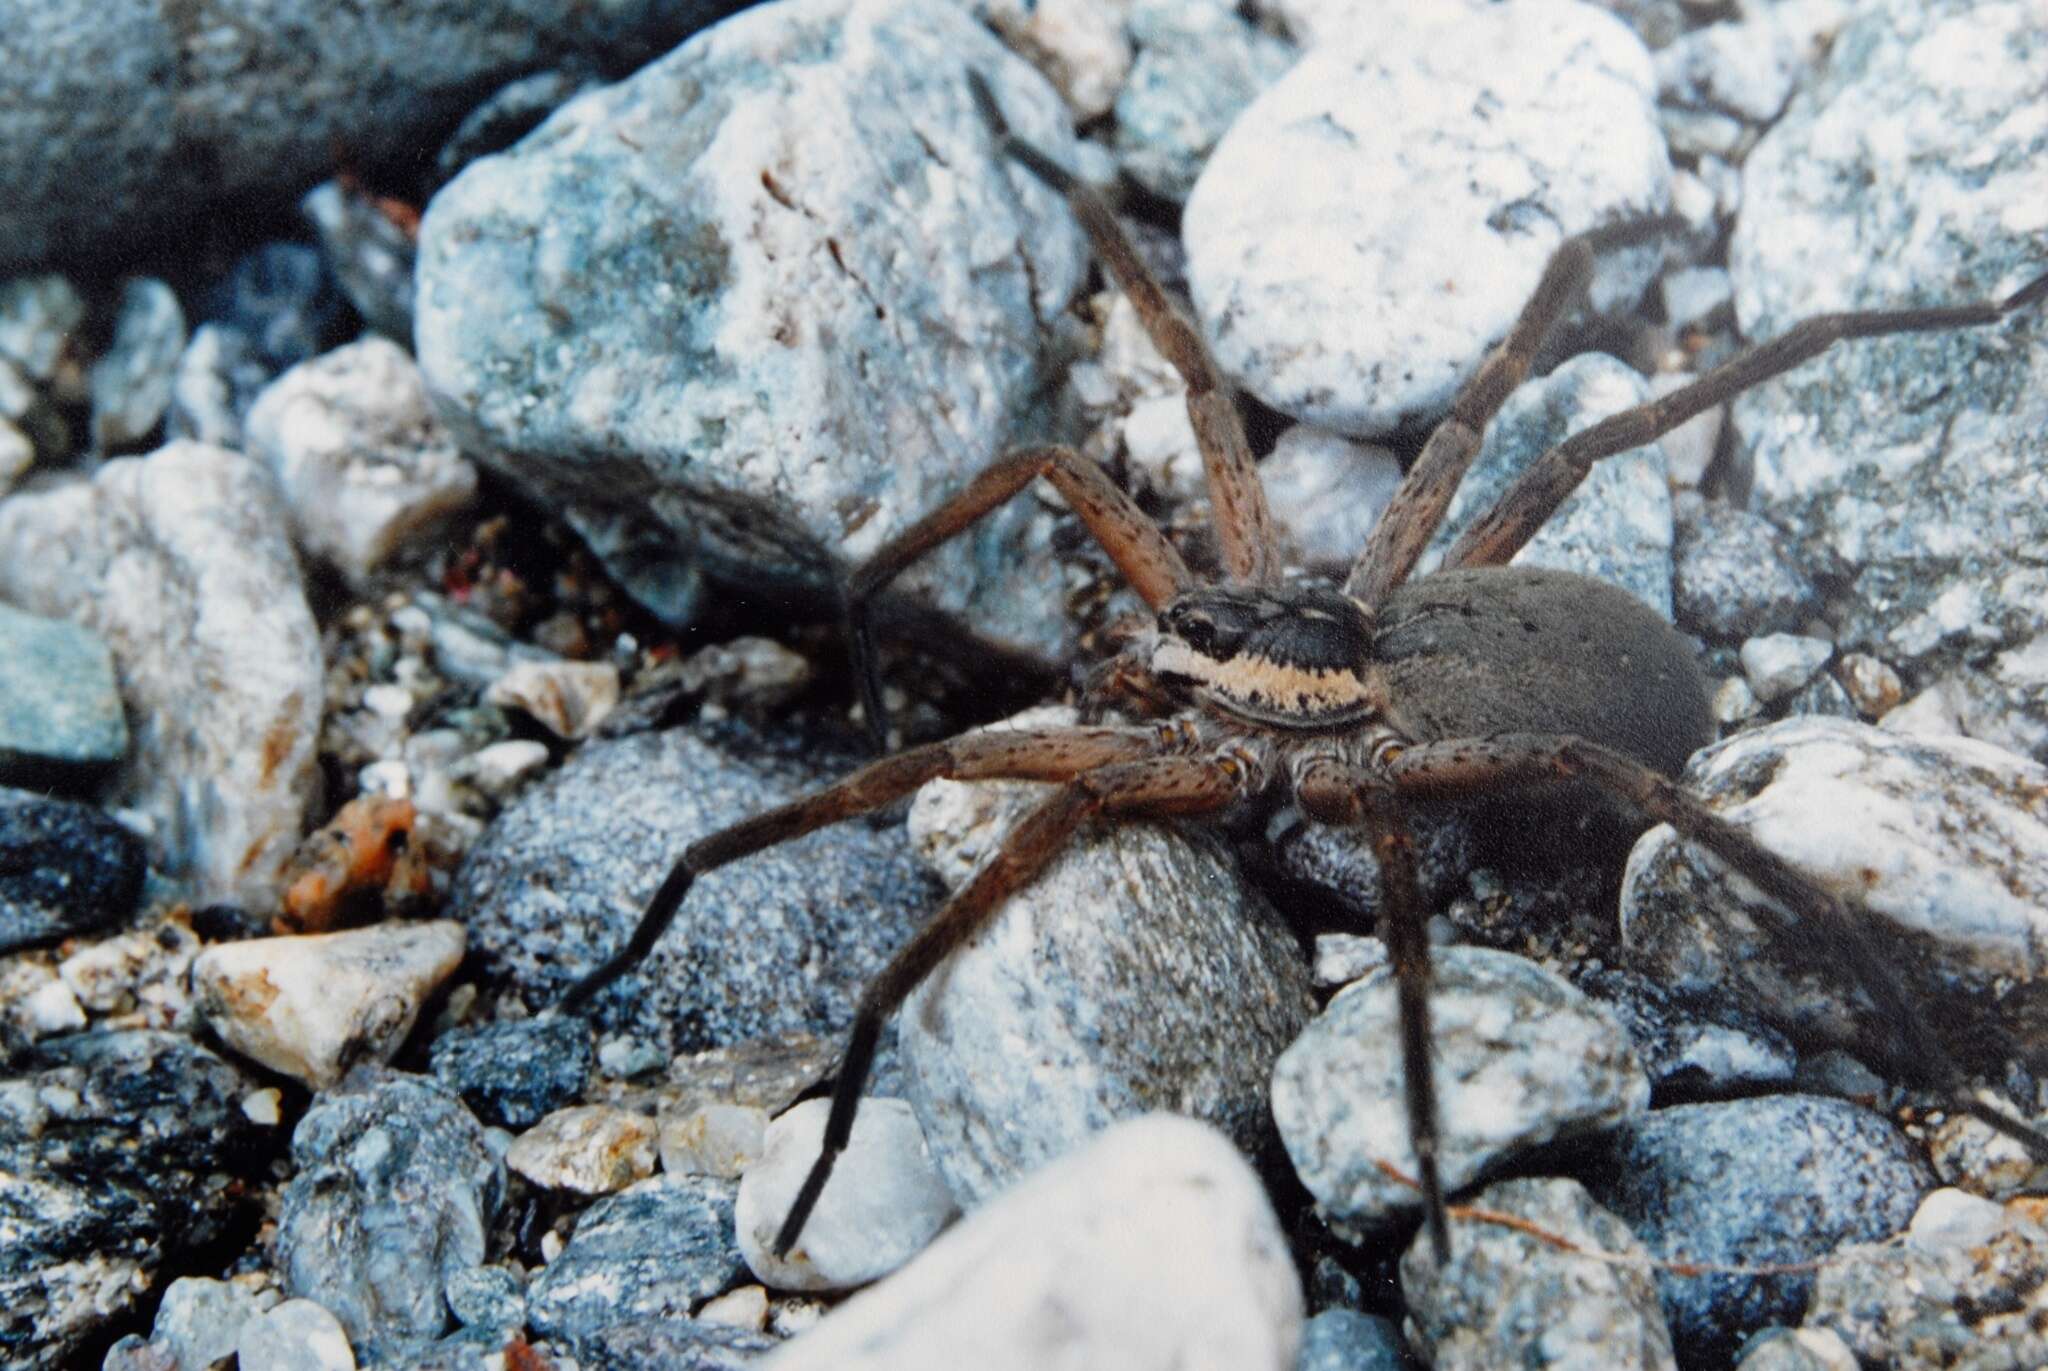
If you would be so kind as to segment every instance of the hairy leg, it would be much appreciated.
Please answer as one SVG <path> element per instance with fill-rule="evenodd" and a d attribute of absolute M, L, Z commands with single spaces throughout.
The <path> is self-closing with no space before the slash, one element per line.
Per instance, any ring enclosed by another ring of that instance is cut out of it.
<path fill-rule="evenodd" d="M 1263 783 L 1263 766 L 1255 760 L 1220 755 L 1155 757 L 1100 767 L 1071 780 L 1012 829 L 989 860 L 902 949 L 863 992 L 836 1080 L 820 1154 L 807 1175 L 773 1244 L 777 1256 L 786 1256 L 798 1240 L 841 1152 L 847 1145 L 883 1025 L 908 996 L 947 956 L 986 926 L 1009 896 L 1033 881 L 1085 821 L 1099 816 L 1199 814 L 1218 810 L 1243 791 Z"/>

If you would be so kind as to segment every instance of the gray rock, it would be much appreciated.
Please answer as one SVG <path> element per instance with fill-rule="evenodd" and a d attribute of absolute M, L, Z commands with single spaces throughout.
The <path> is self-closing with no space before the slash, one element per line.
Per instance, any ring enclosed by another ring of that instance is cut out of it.
<path fill-rule="evenodd" d="M 1790 1329 L 1776 1328 L 1760 1333 L 1743 1347 L 1737 1371 L 1859 1371 L 1860 1364 L 1848 1347 L 1835 1333 L 1826 1329 Z"/>
<path fill-rule="evenodd" d="M 572 521 L 635 594 L 657 601 L 625 551 L 663 544 L 745 583 L 829 588 L 840 564 L 859 559 L 923 514 L 1016 436 L 1014 425 L 1040 383 L 1037 331 L 1079 285 L 1086 262 L 1077 229 L 1051 193 L 1001 158 L 971 104 L 964 69 L 980 69 L 1020 132 L 1058 159 L 1071 160 L 1072 142 L 1054 94 L 962 11 L 939 0 L 803 0 L 750 10 L 622 82 L 571 102 L 510 152 L 474 163 L 433 200 L 421 232 L 416 340 L 427 380 L 465 448 L 487 454 Z M 1042 515 L 1019 501 L 907 571 L 898 586 L 1004 642 L 1054 648 L 1066 633 Z"/>
<path fill-rule="evenodd" d="M 93 807 L 19 791 L 0 789 L 0 953 L 70 936 L 100 932 L 121 925 L 135 913 L 146 867 L 140 842 L 126 828 Z"/>
<path fill-rule="evenodd" d="M 1627 1035 L 1609 1014 L 1551 972 L 1510 953 L 1460 946 L 1435 951 L 1431 1009 L 1442 1137 L 1439 1166 L 1446 1189 L 1458 1188 L 1518 1154 L 1554 1138 L 1593 1135 L 1644 1111 L 1650 1088 Z M 1407 1125 L 1393 977 L 1389 969 L 1344 989 L 1277 1062 L 1272 1079 L 1272 1113 L 1293 1164 L 1334 1231 L 1353 1240 L 1420 1210 L 1418 1190 L 1387 1175 L 1383 1164 L 1412 1179 L 1418 1172 Z"/>
<path fill-rule="evenodd" d="M 1755 469 L 1753 505 L 1794 538 L 1814 565 L 1845 580 L 1838 644 L 1875 653 L 1907 671 L 1991 659 L 2043 634 L 2048 570 L 2027 551 L 2048 539 L 2048 479 L 2037 438 L 2048 426 L 2048 337 L 2038 306 L 2002 326 L 1851 343 L 1736 401 L 1734 414 Z M 1981 300 L 2016 288 L 2043 270 L 2039 168 L 2048 153 L 2048 127 L 2009 118 L 2048 97 L 2048 33 L 2023 4 L 1893 1 L 1856 9 L 1819 76 L 1798 95 L 1744 165 L 1745 205 L 1729 251 L 1742 332 L 1753 339 L 1777 334 L 1810 313 Z M 2048 682 L 2021 675 L 2004 688 L 2010 710 L 2038 714 L 2048 703 Z"/>
<path fill-rule="evenodd" d="M 1594 966 L 1576 971 L 1572 983 L 1613 1012 L 1629 1033 L 1655 1091 L 1681 1091 L 1694 1098 L 1703 1093 L 1723 1094 L 1791 1080 L 1799 1060 L 1789 1041 L 1765 1023 L 1713 1002 L 1712 996 L 1680 994 L 1648 977 L 1620 968 Z"/>
<path fill-rule="evenodd" d="M 643 0 L 570 13 L 525 0 L 479 5 L 365 4 L 323 19 L 317 44 L 305 41 L 313 15 L 296 7 L 259 7 L 215 23 L 152 0 L 102 8 L 34 7 L 10 25 L 7 71 L 0 79 L 0 143 L 40 150 L 11 164 L 1 183 L 0 270 L 124 249 L 180 230 L 201 213 L 228 206 L 244 216 L 283 206 L 332 168 L 339 147 L 366 166 L 400 164 L 419 154 L 419 141 L 452 123 L 492 81 L 545 65 L 571 51 L 605 52 L 622 63 L 645 59 L 733 7 L 727 0 Z"/>
<path fill-rule="evenodd" d="M 1622 587 L 1669 620 L 1673 612 L 1673 519 L 1666 457 L 1659 445 L 1653 445 L 1601 461 L 1514 559 L 1513 564 L 1575 571 Z M 1603 353 L 1576 356 L 1545 377 L 1520 387 L 1503 405 L 1431 545 L 1439 558 L 1465 526 L 1477 520 L 1545 450 L 1597 421 L 1648 399 L 1648 388 L 1638 373 Z"/>
<path fill-rule="evenodd" d="M 736 725 L 702 732 L 683 730 L 592 743 L 502 813 L 456 874 L 450 905 L 471 928 L 471 945 L 532 1009 L 555 1004 L 575 979 L 618 949 L 668 868 L 690 841 L 824 783 L 850 755 L 797 735 L 757 733 Z M 846 1028 L 858 992 L 928 915 L 931 894 L 899 831 L 850 822 L 699 877 L 674 925 L 638 969 L 597 1000 L 591 1019 L 607 1032 L 628 1032 L 673 1054 L 797 1029 L 834 1034 Z"/>
<path fill-rule="evenodd" d="M 587 1027 L 577 1018 L 544 1018 L 459 1027 L 440 1035 L 429 1050 L 433 1076 L 458 1093 L 484 1122 L 516 1130 L 528 1128 L 546 1114 L 575 1100 L 594 1066 L 595 1054 Z"/>
<path fill-rule="evenodd" d="M 1125 26 L 1140 49 L 1115 100 L 1115 142 L 1119 166 L 1150 191 L 1170 200 L 1185 201 L 1209 153 L 1244 107 L 1285 72 L 1298 55 L 1290 45 L 1256 28 L 1223 0 L 1141 0 L 1131 7 Z"/>
<path fill-rule="evenodd" d="M 1293 1371 L 1406 1371 L 1411 1365 L 1400 1330 L 1391 1320 L 1350 1309 L 1326 1309 L 1307 1321 Z"/>
<path fill-rule="evenodd" d="M 355 1371 L 357 1364 L 347 1333 L 335 1314 L 312 1299 L 300 1298 L 285 1301 L 262 1316 L 245 1324 L 236 1348 L 238 1371 Z"/>
<path fill-rule="evenodd" d="M 219 323 L 203 323 L 195 329 L 175 369 L 165 422 L 168 439 L 186 439 L 237 450 L 242 446 L 243 419 L 273 372 L 258 355 L 248 335 L 237 327 Z"/>
<path fill-rule="evenodd" d="M 1705 325 L 1711 316 L 1732 306 L 1733 286 L 1727 271 L 1719 267 L 1687 267 L 1667 273 L 1659 283 L 1666 323 L 1674 329 Z"/>
<path fill-rule="evenodd" d="M 1779 115 L 1809 65 L 1799 34 L 1779 20 L 1773 8 L 1763 7 L 1742 22 L 1710 24 L 1683 35 L 1656 54 L 1660 118 L 1675 152 L 1739 157 L 1746 152 L 1754 129 L 1769 125 Z"/>
<path fill-rule="evenodd" d="M 587 1371 L 646 1371 L 656 1367 L 669 1371 L 746 1371 L 759 1365 L 763 1356 L 781 1344 L 778 1338 L 742 1328 L 684 1319 L 642 1319 L 612 1325 L 590 1336 L 580 1345 L 580 1361 Z"/>
<path fill-rule="evenodd" d="M 461 1268 L 450 1274 L 446 1283 L 445 1294 L 451 1310 L 458 1322 L 468 1329 L 495 1330 L 508 1334 L 518 1332 L 526 1322 L 525 1284 L 521 1276 L 503 1266 Z"/>
<path fill-rule="evenodd" d="M 308 361 L 340 342 L 347 312 L 318 251 L 299 242 L 273 241 L 259 245 L 242 256 L 208 295 L 205 305 L 206 316 L 248 337 L 258 357 L 274 374 Z"/>
<path fill-rule="evenodd" d="M 1652 114 L 1653 79 L 1648 55 L 1625 27 L 1587 6 L 1539 1 L 1480 7 L 1434 2 L 1372 9 L 1371 22 L 1315 48 L 1235 120 L 1189 198 L 1183 224 L 1197 313 L 1223 365 L 1260 399 L 1291 416 L 1347 433 L 1376 435 L 1434 418 L 1519 312 L 1554 247 L 1569 233 L 1662 211 L 1669 196 L 1669 162 Z M 1596 284 L 1593 301 L 1604 310 L 1632 304 L 1655 272 L 1657 249 L 1617 253 Z"/>
<path fill-rule="evenodd" d="M 69 280 L 55 274 L 0 281 L 0 354 L 13 362 L 27 379 L 44 385 L 56 378 L 61 365 L 76 365 L 81 347 L 78 333 L 86 317 L 85 301 Z"/>
<path fill-rule="evenodd" d="M 379 1068 L 363 1066 L 337 1091 L 323 1095 L 301 1119 L 291 1145 L 297 1172 L 283 1189 L 274 1262 L 288 1293 L 321 1300 L 367 1357 L 434 1339 L 448 1329 L 450 1317 L 445 1288 L 454 1272 L 482 1264 L 488 1231 L 505 1191 L 505 1171 L 476 1120 L 439 1083 Z"/>
<path fill-rule="evenodd" d="M 0 594 L 34 612 L 72 617 L 98 632 L 111 648 L 135 736 L 131 757 L 118 786 L 119 800 L 145 813 L 153 824 L 152 856 L 164 870 L 189 878 L 195 903 L 226 900 L 269 909 L 319 783 L 315 754 L 324 690 L 321 647 L 269 476 L 238 454 L 193 443 L 174 443 L 147 457 L 109 461 L 90 479 L 0 503 Z"/>
<path fill-rule="evenodd" d="M 1833 655 L 1833 644 L 1825 640 L 1788 633 L 1773 633 L 1750 638 L 1741 645 L 1740 656 L 1746 678 L 1757 697 L 1766 702 L 1774 701 L 1791 693 L 1807 683 Z"/>
<path fill-rule="evenodd" d="M 166 1289 L 151 1332 L 151 1341 L 167 1346 L 173 1354 L 176 1371 L 204 1371 L 214 1363 L 235 1353 L 244 1325 L 265 1312 L 265 1305 L 251 1289 L 210 1278 L 185 1277 L 172 1281 Z"/>
<path fill-rule="evenodd" d="M 713 1102 L 688 1111 L 668 1110 L 660 1117 L 658 1142 L 663 1170 L 673 1173 L 703 1175 L 735 1180 L 762 1155 L 769 1117 L 766 1111 L 756 1106 Z"/>
<path fill-rule="evenodd" d="M 1301 1289 L 1279 1224 L 1256 1176 L 1225 1137 L 1185 1118 L 1150 1116 L 1125 1122 L 1026 1179 L 948 1231 L 910 1265 L 834 1310 L 823 1322 L 762 1362 L 762 1371 L 946 1371 L 968 1365 L 987 1371 L 1034 1371 L 1052 1365 L 1114 1367 L 1130 1371 L 1292 1371 L 1303 1315 Z"/>
<path fill-rule="evenodd" d="M 1622 1218 L 1656 1257 L 1673 1261 L 1747 1265 L 1797 1263 L 1826 1255 L 1843 1243 L 1877 1241 L 1903 1229 L 1934 1177 L 1911 1144 L 1879 1116 L 1846 1101 L 1792 1095 L 1666 1108 L 1633 1123 L 1608 1143 L 1608 1154 L 1586 1181 L 1595 1198 Z M 1730 1356 L 1750 1332 L 1796 1319 L 1814 1285 L 1812 1275 L 1797 1273 L 1750 1276 L 1717 1271 L 1688 1275 L 1665 1269 L 1655 1276 L 1675 1342 L 1691 1362 L 1710 1363 Z"/>
<path fill-rule="evenodd" d="M 1939 996 L 1943 1029 L 1965 1039 L 1970 1023 L 2000 1038 L 2005 1032 L 1993 993 L 2048 972 L 2048 823 L 2037 803 L 2048 770 L 2016 754 L 1969 740 L 1907 737 L 1838 718 L 1804 717 L 1735 736 L 1694 756 L 1684 783 L 1725 818 L 1823 886 L 1845 897 L 1882 960 L 1896 969 L 1909 991 Z M 1777 914 L 1746 881 L 1661 826 L 1643 836 L 1629 859 L 1621 900 L 1622 929 L 1641 969 L 1674 987 L 1732 995 L 1800 1040 L 1851 1048 L 1888 1061 L 1897 1048 L 1832 949 L 1801 936 L 1773 937 Z"/>
<path fill-rule="evenodd" d="M 415 300 L 416 247 L 413 239 L 368 196 L 328 180 L 307 193 L 300 202 L 300 210 L 317 232 L 327 265 L 352 306 L 370 328 L 402 346 L 410 347 Z"/>
<path fill-rule="evenodd" d="M 100 1366 L 100 1371 L 185 1371 L 178 1363 L 174 1350 L 167 1344 L 142 1339 L 139 1335 L 127 1334 L 110 1346 Z"/>
<path fill-rule="evenodd" d="M 87 628 L 61 620 L 27 615 L 0 603 L 0 785 L 75 786 L 106 774 L 126 756 L 129 740 L 116 683 L 112 657 L 104 641 Z"/>
<path fill-rule="evenodd" d="M 93 445 L 96 452 L 117 452 L 138 446 L 153 432 L 168 406 L 178 361 L 187 344 L 186 318 L 171 287 L 155 278 L 131 278 L 125 282 L 114 319 L 114 335 L 107 349 L 93 364 L 90 379 Z"/>
<path fill-rule="evenodd" d="M 1280 436 L 1273 451 L 1260 464 L 1260 477 L 1274 516 L 1290 532 L 1305 562 L 1346 570 L 1363 550 L 1372 529 L 1390 501 L 1402 473 L 1392 452 L 1376 445 L 1358 443 L 1309 425 L 1294 425 Z"/>
<path fill-rule="evenodd" d="M 529 1320 L 535 1332 L 579 1346 L 613 1325 L 649 1318 L 682 1319 L 698 1304 L 726 1287 L 740 1266 L 733 1244 L 733 1185 L 705 1178 L 660 1176 L 638 1183 L 593 1205 L 583 1214 L 568 1245 L 533 1278 L 528 1291 Z"/>
<path fill-rule="evenodd" d="M 1077 837 L 972 943 L 956 952 L 907 1002 L 897 1022 L 912 1099 L 937 1163 L 968 1208 L 1120 1118 L 1161 1108 L 1215 1122 L 1249 1151 L 1266 1129 L 1265 1084 L 1274 1060 L 1312 1013 L 1307 970 L 1291 932 L 1245 882 L 1222 845 L 1199 829 L 1120 822 Z M 936 783 L 918 792 L 909 829 L 926 861 L 956 889 L 1031 805 L 1042 801 L 1045 788 L 1025 783 Z"/>
<path fill-rule="evenodd" d="M 1719 641 L 1738 642 L 1761 634 L 1797 632 L 1818 615 L 1822 604 L 1810 578 L 1789 554 L 1778 531 L 1759 515 L 1711 500 L 1677 524 L 1675 544 L 1674 603 L 1680 627 Z"/>
<path fill-rule="evenodd" d="M 1859 716 L 1857 706 L 1845 688 L 1831 675 L 1824 672 L 1815 675 L 1803 686 L 1786 698 L 1785 710 L 1788 715 L 1811 715 L 1854 720 Z"/>
<path fill-rule="evenodd" d="M 418 368 L 402 348 L 386 339 L 372 336 L 294 367 L 263 391 L 245 418 L 246 451 L 270 467 L 289 510 L 298 544 L 358 585 L 408 543 L 423 539 L 475 496 L 476 472 L 433 413 Z"/>
<path fill-rule="evenodd" d="M 1672 1339 L 1659 1306 L 1657 1286 L 1643 1260 L 1650 1254 L 1623 1221 L 1597 1204 L 1576 1181 L 1558 1178 L 1523 1178 L 1491 1185 L 1472 1199 L 1473 1206 L 1510 1215 L 1575 1245 L 1579 1251 L 1563 1250 L 1529 1232 L 1503 1224 L 1460 1221 L 1453 1228 L 1451 1261 L 1438 1266 L 1426 1234 L 1418 1236 L 1400 1261 L 1401 1286 L 1426 1359 L 1434 1371 L 1483 1371 L 1512 1365 L 1593 1371 L 1603 1368 L 1676 1368 Z M 1592 1253 L 1609 1254 L 1620 1260 L 1594 1259 Z"/>

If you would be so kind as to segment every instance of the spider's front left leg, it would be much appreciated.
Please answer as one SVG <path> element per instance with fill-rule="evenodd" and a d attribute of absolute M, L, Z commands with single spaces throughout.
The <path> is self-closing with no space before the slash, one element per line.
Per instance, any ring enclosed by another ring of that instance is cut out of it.
<path fill-rule="evenodd" d="M 1670 824 L 1681 836 L 1706 848 L 1790 912 L 1774 931 L 1808 950 L 1817 945 L 1846 968 L 1848 978 L 1868 997 L 1893 1035 L 1886 1065 L 1903 1079 L 1944 1092 L 1959 1111 L 1969 1113 L 2023 1144 L 2038 1159 L 2048 1162 L 2048 1135 L 1970 1096 L 1962 1070 L 1845 902 L 1716 813 L 1669 778 L 1630 757 L 1575 737 L 1543 734 L 1504 734 L 1486 738 L 1437 742 L 1409 747 L 1388 762 L 1388 777 L 1401 793 L 1442 799 L 1487 794 L 1504 787 L 1545 785 L 1572 779 L 1584 781 L 1633 806 L 1650 821 Z"/>
<path fill-rule="evenodd" d="M 1205 756 L 1160 756 L 1102 766 L 1071 779 L 1009 832 L 993 856 L 889 962 L 862 994 L 835 1084 L 820 1153 L 810 1169 L 772 1246 L 777 1257 L 786 1257 L 799 1238 L 842 1151 L 846 1147 L 884 1023 L 947 956 L 988 925 L 1008 897 L 1040 874 L 1084 822 L 1100 816 L 1162 817 L 1210 813 L 1264 786 L 1271 764 L 1258 750 L 1238 749 Z"/>

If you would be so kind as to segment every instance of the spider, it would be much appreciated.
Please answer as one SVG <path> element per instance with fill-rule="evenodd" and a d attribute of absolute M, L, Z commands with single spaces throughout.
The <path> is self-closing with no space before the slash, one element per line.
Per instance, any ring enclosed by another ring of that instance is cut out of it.
<path fill-rule="evenodd" d="M 1546 451 L 1451 547 L 1440 570 L 1409 580 L 1499 407 L 1529 373 L 1539 345 L 1587 284 L 1598 248 L 1624 239 L 1608 229 L 1568 239 L 1552 255 L 1531 298 L 1435 427 L 1340 587 L 1282 580 L 1275 532 L 1232 389 L 1195 328 L 1145 267 L 1103 196 L 1012 133 L 987 84 L 970 72 L 972 96 L 1000 151 L 1063 196 L 1157 347 L 1186 382 L 1188 410 L 1203 459 L 1224 578 L 1203 584 L 1162 532 L 1099 466 L 1065 446 L 1037 446 L 1005 456 L 851 572 L 843 597 L 869 725 L 883 718 L 865 605 L 902 571 L 1040 478 L 1049 480 L 1156 618 L 1090 676 L 1091 702 L 1117 721 L 964 735 L 889 755 L 837 783 L 698 839 L 671 866 L 624 947 L 569 991 L 562 1008 L 575 1013 L 651 951 L 699 875 L 825 826 L 882 808 L 936 778 L 1050 781 L 1059 787 L 1010 831 L 994 855 L 889 962 L 861 996 L 833 1090 L 822 1146 L 773 1242 L 778 1256 L 793 1249 L 848 1139 L 884 1024 L 915 988 L 1040 873 L 1083 825 L 1100 819 L 1212 817 L 1241 802 L 1284 790 L 1309 820 L 1369 833 L 1381 872 L 1380 931 L 1397 978 L 1406 1110 L 1433 1252 L 1442 1261 L 1449 1249 L 1430 1047 L 1430 961 L 1407 813 L 1411 803 L 1570 784 L 1604 792 L 1713 852 L 1779 902 L 1805 937 L 1823 937 L 1898 1036 L 1895 1065 L 2048 1156 L 2048 1139 L 1961 1094 L 1961 1073 L 1840 901 L 1675 784 L 1688 755 L 1713 738 L 1703 679 L 1687 639 L 1625 591 L 1575 574 L 1507 565 L 1599 460 L 1631 450 L 1846 339 L 1992 324 L 2048 295 L 2048 272 L 1999 301 L 1814 316 L 1672 392 L 1598 422 Z"/>

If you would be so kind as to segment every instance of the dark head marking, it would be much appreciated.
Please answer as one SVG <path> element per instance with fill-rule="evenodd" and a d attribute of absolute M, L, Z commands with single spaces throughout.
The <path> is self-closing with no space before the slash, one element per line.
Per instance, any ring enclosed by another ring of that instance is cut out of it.
<path fill-rule="evenodd" d="M 1316 729 L 1352 722 L 1372 711 L 1363 674 L 1371 643 L 1368 617 L 1357 603 L 1334 591 L 1321 588 L 1203 588 L 1177 597 L 1159 616 L 1160 642 L 1153 655 L 1152 671 L 1167 682 L 1194 689 L 1234 715 L 1275 726 Z"/>

